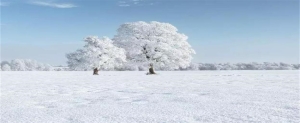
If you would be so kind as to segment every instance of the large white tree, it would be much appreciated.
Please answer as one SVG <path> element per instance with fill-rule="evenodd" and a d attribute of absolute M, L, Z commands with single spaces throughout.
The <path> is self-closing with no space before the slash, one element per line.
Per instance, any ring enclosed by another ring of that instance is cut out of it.
<path fill-rule="evenodd" d="M 84 39 L 86 43 L 82 50 L 80 49 L 72 53 L 67 54 L 66 56 L 68 60 L 68 65 L 71 70 L 90 70 L 94 68 L 96 68 L 104 70 L 109 70 L 122 66 L 125 61 L 126 63 L 126 59 L 125 50 L 121 48 L 119 48 L 113 45 L 113 41 L 106 37 L 104 37 L 100 39 L 96 36 L 90 36 Z"/>
<path fill-rule="evenodd" d="M 124 48 L 127 52 L 126 53 L 127 59 L 130 63 L 134 63 L 142 66 L 146 66 L 150 63 L 153 63 L 156 68 L 163 70 L 172 70 L 181 68 L 185 68 L 189 66 L 192 59 L 192 55 L 196 53 L 195 52 L 187 41 L 188 37 L 186 35 L 176 32 L 178 31 L 176 27 L 168 23 L 162 23 L 153 21 L 153 22 L 148 23 L 140 21 L 138 22 L 126 23 L 120 26 L 118 30 L 118 34 L 113 38 L 115 44 L 120 47 Z"/>

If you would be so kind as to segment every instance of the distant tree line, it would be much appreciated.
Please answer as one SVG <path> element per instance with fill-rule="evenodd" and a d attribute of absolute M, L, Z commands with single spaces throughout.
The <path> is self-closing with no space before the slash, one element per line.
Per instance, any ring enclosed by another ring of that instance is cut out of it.
<path fill-rule="evenodd" d="M 300 64 L 290 64 L 279 62 L 281 63 L 268 62 L 260 63 L 254 62 L 250 62 L 252 63 L 237 63 L 233 64 L 229 63 L 192 63 L 188 66 L 190 67 L 176 69 L 176 71 L 189 71 L 208 70 L 299 70 L 300 68 Z M 46 64 L 35 61 L 37 60 L 25 59 L 14 59 L 9 62 L 7 61 L 2 61 L 0 70 L 3 71 L 74 71 L 68 67 L 64 66 L 51 66 L 50 64 Z M 148 70 L 148 69 L 135 64 L 128 64 L 114 68 L 109 69 L 105 69 L 105 71 L 144 71 Z M 82 70 L 85 71 L 90 71 L 88 70 Z"/>
<path fill-rule="evenodd" d="M 280 63 L 268 62 L 259 63 L 255 62 L 250 62 L 252 63 L 237 63 L 233 64 L 229 63 L 191 63 L 189 67 L 185 69 L 181 68 L 179 69 L 182 70 L 299 70 L 300 68 L 300 64 L 289 64 L 281 62 Z"/>
<path fill-rule="evenodd" d="M 25 59 L 13 59 L 15 60 L 11 60 L 11 62 L 6 61 L 2 61 L 1 63 L 1 67 L 0 70 L 3 71 L 52 71 L 53 69 L 53 68 L 50 64 L 46 64 L 35 61 L 37 60 Z"/>

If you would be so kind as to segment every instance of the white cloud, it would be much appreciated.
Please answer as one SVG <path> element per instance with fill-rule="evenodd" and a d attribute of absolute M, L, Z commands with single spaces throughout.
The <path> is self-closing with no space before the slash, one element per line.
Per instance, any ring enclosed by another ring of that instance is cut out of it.
<path fill-rule="evenodd" d="M 120 7 L 129 7 L 131 5 L 127 4 L 119 4 Z"/>
<path fill-rule="evenodd" d="M 118 4 L 118 6 L 123 7 L 129 7 L 131 5 L 125 1 L 119 1 Z"/>
<path fill-rule="evenodd" d="M 118 1 L 118 6 L 123 7 L 135 6 L 139 6 L 148 5 L 146 2 L 146 0 L 120 0 L 122 1 Z"/>
<path fill-rule="evenodd" d="M 139 4 L 142 0 L 130 0 L 135 4 Z"/>
<path fill-rule="evenodd" d="M 71 8 L 78 7 L 76 5 L 69 3 L 61 3 L 47 2 L 38 1 L 34 1 L 29 3 L 40 6 L 44 6 L 58 8 Z"/>

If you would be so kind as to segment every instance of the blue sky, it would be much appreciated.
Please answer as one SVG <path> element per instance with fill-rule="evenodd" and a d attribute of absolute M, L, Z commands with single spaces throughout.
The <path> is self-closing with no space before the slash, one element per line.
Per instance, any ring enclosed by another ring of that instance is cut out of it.
<path fill-rule="evenodd" d="M 188 41 L 196 51 L 193 62 L 204 62 L 219 63 L 230 62 L 234 63 L 241 62 L 276 62 L 299 63 L 299 0 L 233 0 L 1 0 L 1 60 L 9 60 L 19 58 L 28 58 L 55 65 L 66 65 L 66 61 L 65 54 L 74 51 L 83 46 L 83 38 L 90 35 L 105 36 L 112 38 L 116 33 L 117 28 L 122 24 L 127 22 L 144 21 L 148 22 L 153 21 L 165 22 L 170 23 L 178 28 L 179 32 L 185 34 L 189 37 Z"/>

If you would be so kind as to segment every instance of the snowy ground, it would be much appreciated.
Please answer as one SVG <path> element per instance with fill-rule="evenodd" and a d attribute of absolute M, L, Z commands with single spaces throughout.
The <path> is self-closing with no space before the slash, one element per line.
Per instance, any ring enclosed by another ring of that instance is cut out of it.
<path fill-rule="evenodd" d="M 158 122 L 163 123 L 185 122 L 189 123 L 194 122 L 271 122 L 299 122 L 300 117 L 299 84 L 299 71 L 196 71 L 194 72 L 188 71 L 186 72 L 159 72 L 160 75 L 145 76 L 143 72 L 100 72 L 100 76 L 92 76 L 90 72 L 1 72 L 1 123 L 93 123 L 116 122 Z"/>

